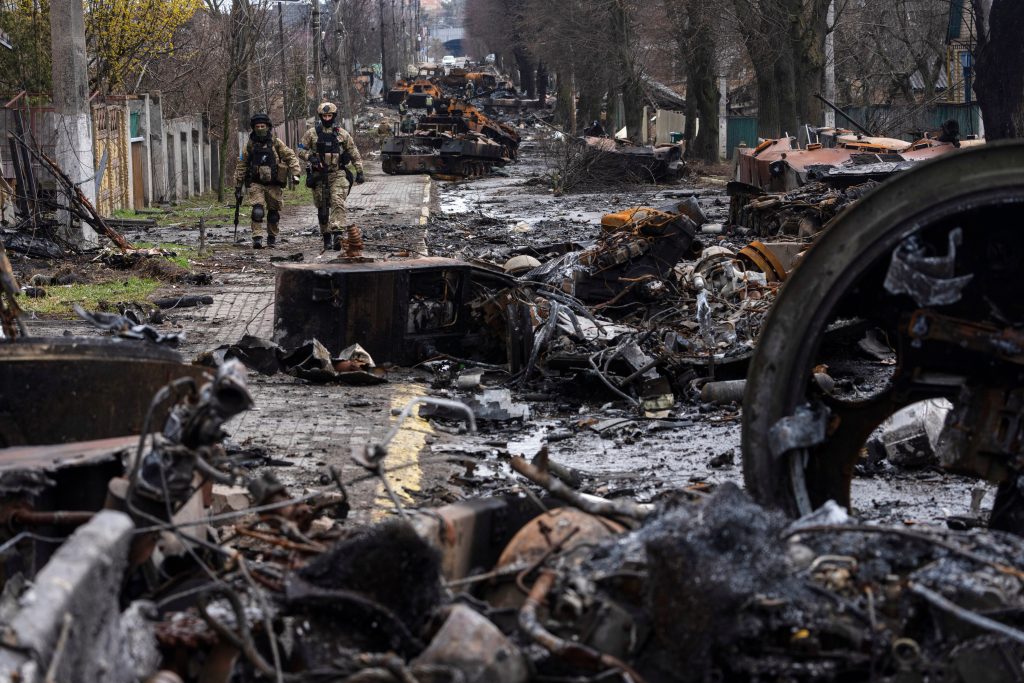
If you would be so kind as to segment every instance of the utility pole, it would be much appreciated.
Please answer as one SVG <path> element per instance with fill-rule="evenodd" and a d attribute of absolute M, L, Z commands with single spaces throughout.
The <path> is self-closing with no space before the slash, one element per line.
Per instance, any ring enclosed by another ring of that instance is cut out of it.
<path fill-rule="evenodd" d="M 380 45 L 381 53 L 381 69 L 383 81 L 386 84 L 392 82 L 388 75 L 386 64 L 385 33 L 385 29 L 384 0 L 378 0 L 379 12 Z"/>
<path fill-rule="evenodd" d="M 351 133 L 354 129 L 353 122 L 353 109 L 351 99 L 350 79 L 351 75 L 346 56 L 345 41 L 345 30 L 344 19 L 342 15 L 342 1 L 335 2 L 334 15 L 335 30 L 334 57 L 335 71 L 337 75 L 338 87 L 340 97 L 342 126 Z"/>
<path fill-rule="evenodd" d="M 55 133 L 55 154 L 57 164 L 80 189 L 87 199 L 95 205 L 97 196 L 94 161 L 91 114 L 89 102 L 87 61 L 83 5 L 80 0 L 52 0 L 50 8 L 53 97 Z M 60 217 L 70 237 L 92 244 L 98 243 L 98 235 L 88 224 L 81 222 L 80 231 L 71 232 L 71 213 L 62 211 Z M 73 198 L 65 197 L 64 201 L 70 206 Z"/>
<path fill-rule="evenodd" d="M 420 0 L 413 0 L 414 4 L 414 29 L 415 33 L 414 46 L 413 45 L 415 56 L 413 61 L 418 65 L 422 59 L 421 54 L 421 25 L 420 4 Z"/>
<path fill-rule="evenodd" d="M 314 115 L 316 106 L 317 107 L 323 98 L 322 69 L 320 51 L 322 36 L 321 29 L 319 4 L 320 0 L 312 0 L 313 4 L 312 15 L 313 42 L 314 80 L 314 84 L 316 91 L 314 107 Z"/>
<path fill-rule="evenodd" d="M 836 82 L 834 40 L 835 18 L 835 0 L 831 0 L 827 12 L 827 25 L 828 31 L 825 38 L 825 98 L 831 102 L 835 102 L 836 96 Z M 826 107 L 824 111 L 824 123 L 826 127 L 834 128 L 836 123 L 835 112 L 830 108 Z"/>
<path fill-rule="evenodd" d="M 288 102 L 288 79 L 285 55 L 285 48 L 283 28 L 283 8 L 281 2 L 277 2 L 278 13 L 279 35 L 279 44 L 281 55 L 282 98 L 282 104 L 284 112 L 285 143 L 291 147 L 292 143 L 290 133 L 290 128 Z"/>

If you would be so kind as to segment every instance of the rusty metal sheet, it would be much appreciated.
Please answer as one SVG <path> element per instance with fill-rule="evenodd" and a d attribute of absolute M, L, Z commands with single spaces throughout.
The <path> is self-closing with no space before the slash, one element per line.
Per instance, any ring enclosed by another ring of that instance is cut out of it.
<path fill-rule="evenodd" d="M 148 343 L 96 337 L 69 338 L 19 338 L 0 345 L 0 446 L 64 443 L 140 433 L 152 396 L 170 381 L 182 377 L 201 378 L 204 372 L 203 368 L 184 363 L 178 352 Z M 166 407 L 154 414 L 154 424 L 161 424 L 166 412 Z"/>
<path fill-rule="evenodd" d="M 768 282 L 784 282 L 787 276 L 786 268 L 771 250 L 763 243 L 759 241 L 754 241 L 739 251 L 739 255 L 747 259 L 766 275 Z"/>
<path fill-rule="evenodd" d="M 792 191 L 805 183 L 808 167 L 817 165 L 834 166 L 849 160 L 855 150 L 840 148 L 822 148 L 807 150 L 792 149 L 791 140 L 778 140 L 754 149 L 741 149 L 738 158 L 736 180 L 770 191 L 779 192 Z"/>
<path fill-rule="evenodd" d="M 837 144 L 862 152 L 892 152 L 899 153 L 910 148 L 912 143 L 899 139 L 851 134 L 846 135 L 840 135 L 836 137 Z"/>
<path fill-rule="evenodd" d="M 0 473 L 16 470 L 29 469 L 37 469 L 50 472 L 69 467 L 88 466 L 112 461 L 119 458 L 120 454 L 134 449 L 138 446 L 139 436 L 134 435 L 113 437 L 89 441 L 49 445 L 19 446 L 0 449 Z"/>
<path fill-rule="evenodd" d="M 448 352 L 458 355 L 462 340 L 472 331 L 469 298 L 472 275 L 495 277 L 465 262 L 442 258 L 424 258 L 398 261 L 378 261 L 354 263 L 282 264 L 277 266 L 275 298 L 275 341 L 287 348 L 296 348 L 311 339 L 317 339 L 333 354 L 354 343 L 361 344 L 377 363 L 413 364 L 430 354 Z"/>
<path fill-rule="evenodd" d="M 927 144 L 919 146 L 916 144 L 913 148 L 901 153 L 902 157 L 909 160 L 921 161 L 938 157 L 956 150 L 957 148 L 951 143 L 941 143 L 933 141 L 927 141 Z"/>

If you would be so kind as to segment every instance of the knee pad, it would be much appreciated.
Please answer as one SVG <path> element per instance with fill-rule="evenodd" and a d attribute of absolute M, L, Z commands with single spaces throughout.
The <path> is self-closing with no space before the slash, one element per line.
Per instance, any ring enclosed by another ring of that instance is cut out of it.
<path fill-rule="evenodd" d="M 276 224 L 279 222 L 280 216 L 279 212 L 275 209 L 270 209 L 267 214 L 267 219 L 270 224 Z"/>
<path fill-rule="evenodd" d="M 251 217 L 253 221 L 258 223 L 263 221 L 265 214 L 263 205 L 259 204 L 254 204 L 252 207 Z"/>

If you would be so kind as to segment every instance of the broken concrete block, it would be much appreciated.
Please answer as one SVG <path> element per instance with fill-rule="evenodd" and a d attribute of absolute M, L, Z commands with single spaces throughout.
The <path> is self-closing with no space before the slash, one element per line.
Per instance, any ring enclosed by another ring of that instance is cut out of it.
<path fill-rule="evenodd" d="M 465 605 L 456 604 L 426 650 L 413 661 L 413 665 L 439 665 L 459 670 L 467 683 L 520 683 L 528 680 L 528 665 L 522 653 L 492 622 Z"/>
<path fill-rule="evenodd" d="M 886 459 L 894 466 L 905 468 L 918 468 L 937 462 L 940 437 L 947 417 L 953 406 L 945 399 L 923 401 L 904 408 L 886 420 L 875 432 L 866 444 L 870 459 Z"/>
<path fill-rule="evenodd" d="M 56 666 L 55 680 L 70 683 L 91 683 L 96 681 L 133 683 L 141 678 L 131 652 L 150 651 L 149 647 L 139 647 L 140 632 L 130 648 L 124 639 L 118 602 L 129 550 L 135 527 L 129 516 L 107 509 L 96 514 L 91 521 L 77 530 L 57 551 L 36 577 L 34 584 L 20 599 L 20 609 L 4 628 L 0 653 L 0 680 L 42 681 L 50 665 Z M 133 619 L 137 631 L 143 620 Z M 53 662 L 59 648 L 60 660 Z"/>
<path fill-rule="evenodd" d="M 524 403 L 515 403 L 512 399 L 511 391 L 507 389 L 494 389 L 486 389 L 481 393 L 469 397 L 466 402 L 472 410 L 478 420 L 502 422 L 517 420 L 527 421 L 530 417 L 530 407 Z"/>
<path fill-rule="evenodd" d="M 455 385 L 457 389 L 464 391 L 472 391 L 480 388 L 482 384 L 482 377 L 485 371 L 478 369 L 462 372 L 456 379 Z"/>
<path fill-rule="evenodd" d="M 213 495 L 211 508 L 212 514 L 220 514 L 224 512 L 235 512 L 244 510 L 252 507 L 252 503 L 248 489 L 243 487 L 220 485 L 213 485 Z"/>

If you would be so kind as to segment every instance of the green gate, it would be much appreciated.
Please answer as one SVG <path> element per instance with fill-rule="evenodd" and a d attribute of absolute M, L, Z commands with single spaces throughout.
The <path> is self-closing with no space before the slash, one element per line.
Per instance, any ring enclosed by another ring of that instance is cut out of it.
<path fill-rule="evenodd" d="M 729 116 L 726 121 L 727 156 L 731 159 L 735 152 L 736 147 L 742 143 L 749 147 L 755 147 L 758 141 L 757 128 L 757 117 Z"/>

